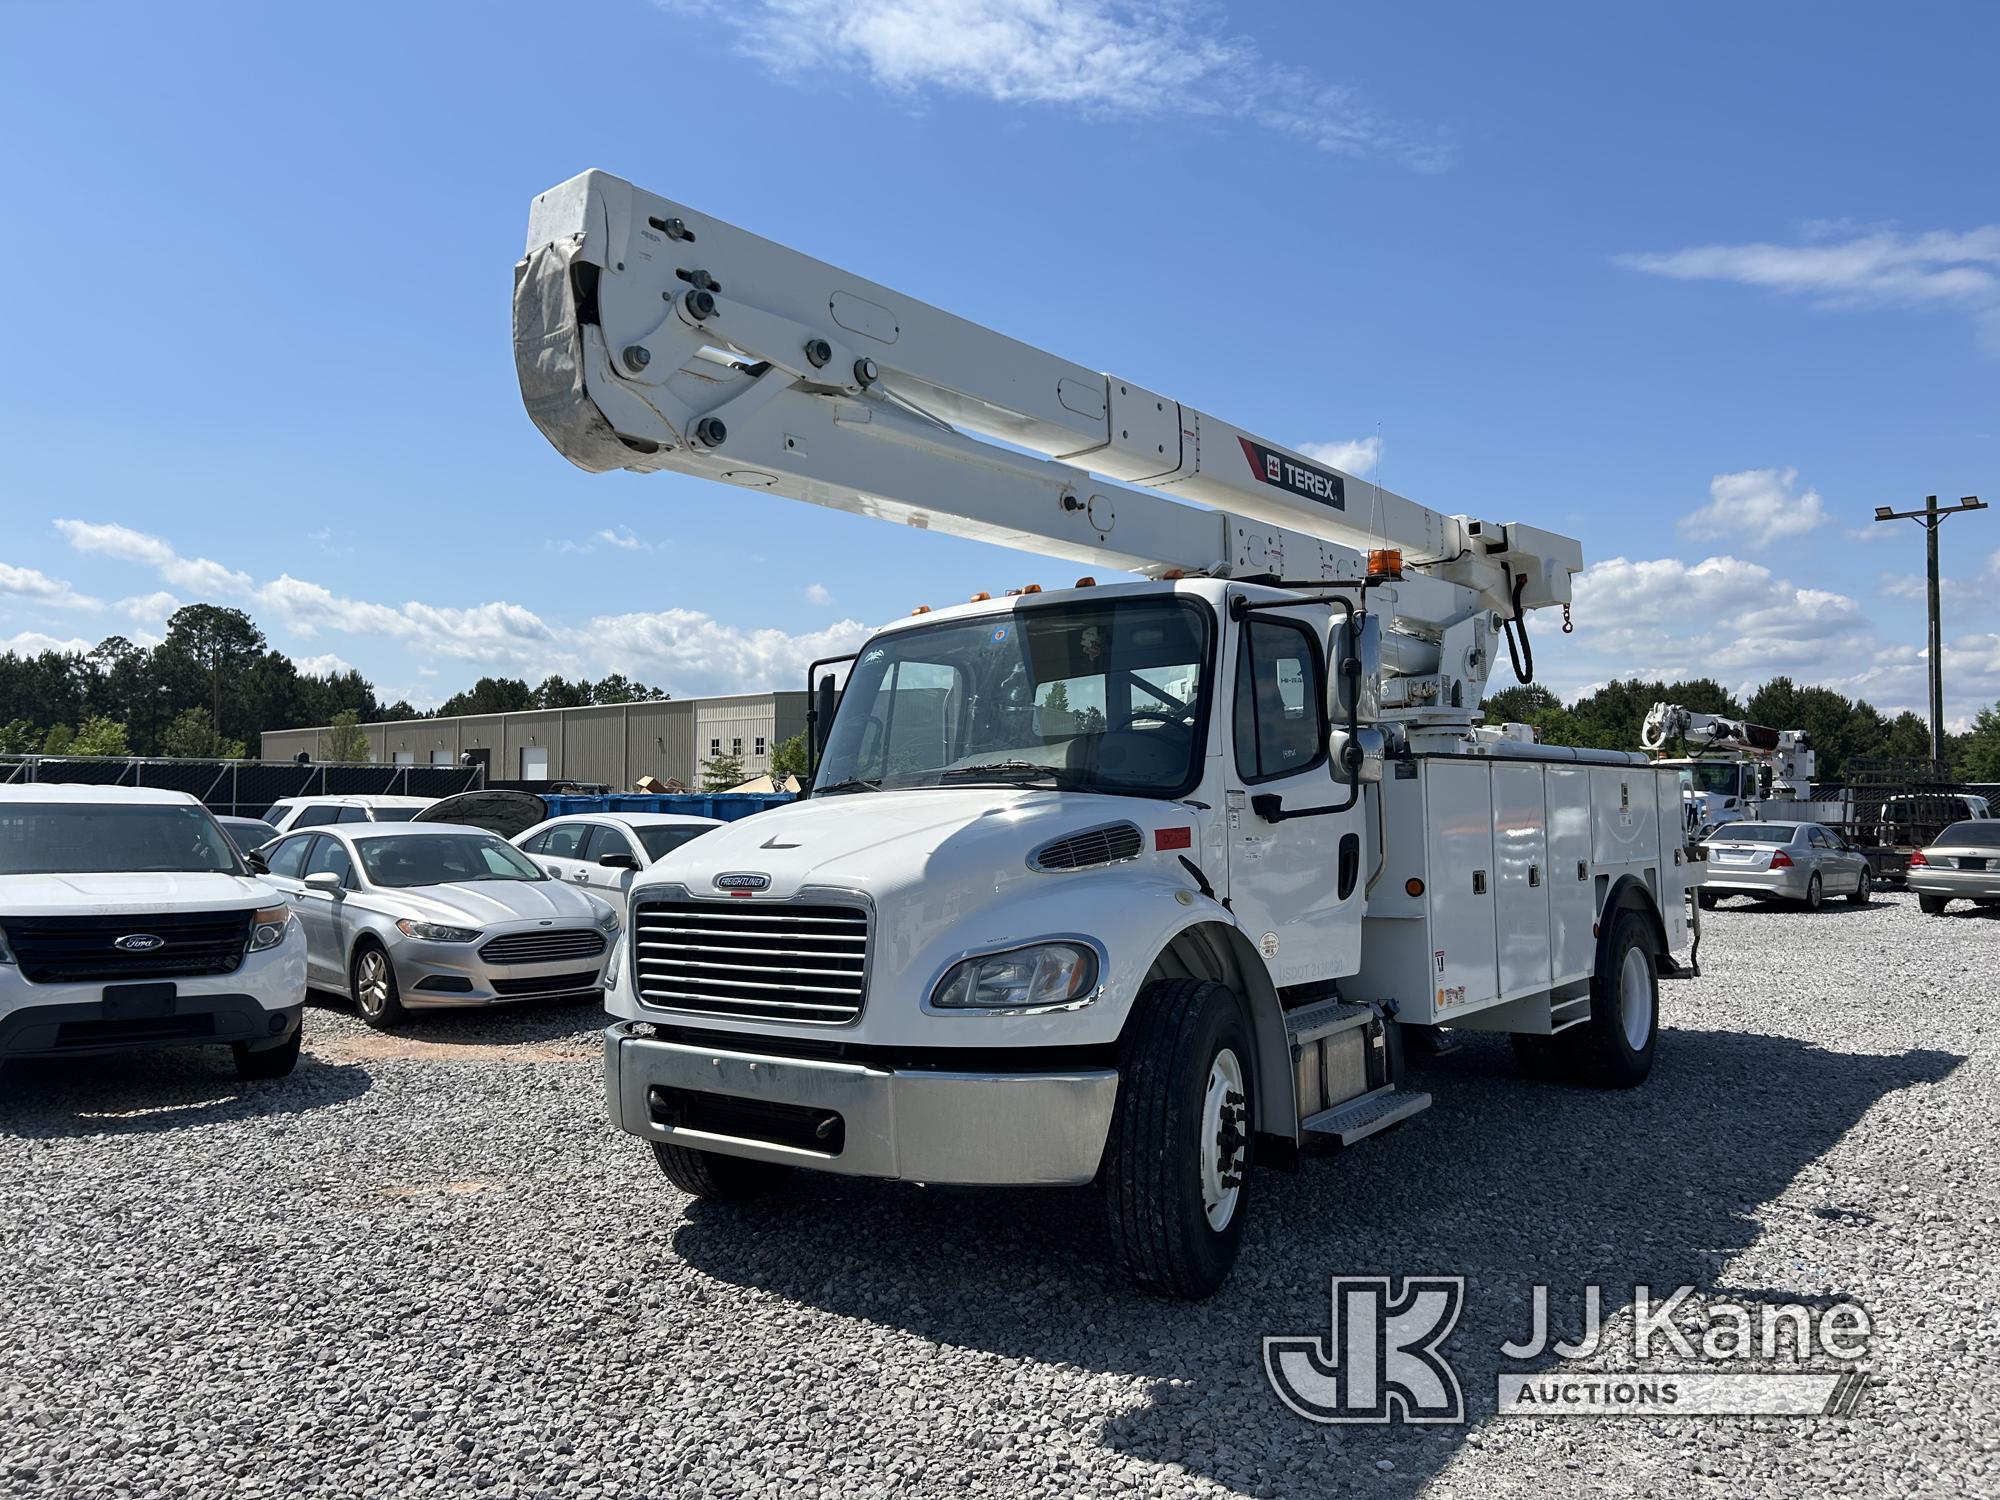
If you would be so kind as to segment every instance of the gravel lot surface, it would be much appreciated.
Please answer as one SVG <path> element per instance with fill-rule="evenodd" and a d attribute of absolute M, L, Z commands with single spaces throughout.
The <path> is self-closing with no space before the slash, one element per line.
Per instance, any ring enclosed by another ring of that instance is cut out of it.
<path fill-rule="evenodd" d="M 0 1103 L 0 1494 L 47 1496 L 1134 1494 L 1544 1496 L 2000 1494 L 2000 1337 L 1993 1290 L 2000 1261 L 2000 913 L 1921 917 L 1908 897 L 1810 914 L 1728 905 L 1709 915 L 1705 978 L 1663 987 L 1664 1051 L 1648 1087 L 1616 1096 L 1520 1080 L 1503 1040 L 1475 1037 L 1416 1068 L 1437 1104 L 1400 1131 L 1294 1176 L 1253 1176 L 1254 1216 L 1233 1283 L 1201 1308 L 1147 1300 L 1107 1272 L 1090 1192 L 980 1194 L 813 1179 L 749 1209 L 690 1204 L 657 1176 L 649 1152 L 605 1125 L 592 1010 L 571 1006 L 418 1020 L 404 1037 L 375 1036 L 329 999 L 308 1012 L 308 1057 L 290 1081 L 238 1086 L 220 1052 L 14 1066 Z M 1586 1280 L 1622 1309 L 1635 1283 L 1766 1302 L 1851 1295 L 1874 1312 L 1873 1387 L 1852 1419 L 1527 1419 L 1494 1414 L 1499 1342 L 1524 1332 L 1529 1285 L 1549 1282 L 1564 1325 Z M 1315 1427 L 1282 1409 L 1260 1375 L 1260 1337 L 1325 1331 L 1327 1277 L 1370 1272 L 1469 1276 L 1469 1307 L 1446 1347 L 1467 1390 L 1469 1422 L 1446 1428 Z"/>

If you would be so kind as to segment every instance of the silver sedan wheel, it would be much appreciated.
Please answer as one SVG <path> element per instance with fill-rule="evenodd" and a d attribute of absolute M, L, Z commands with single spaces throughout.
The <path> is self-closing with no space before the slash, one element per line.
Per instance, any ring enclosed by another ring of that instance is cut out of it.
<path fill-rule="evenodd" d="M 1620 968 L 1619 985 L 1621 1016 L 1625 1038 L 1635 1053 L 1643 1051 L 1649 1039 L 1653 1023 L 1653 983 L 1646 952 L 1635 946 L 1627 949 Z"/>
<path fill-rule="evenodd" d="M 387 957 L 380 949 L 370 948 L 361 955 L 356 964 L 355 1000 L 364 1014 L 371 1017 L 379 1017 L 385 1012 L 390 998 L 391 976 Z"/>

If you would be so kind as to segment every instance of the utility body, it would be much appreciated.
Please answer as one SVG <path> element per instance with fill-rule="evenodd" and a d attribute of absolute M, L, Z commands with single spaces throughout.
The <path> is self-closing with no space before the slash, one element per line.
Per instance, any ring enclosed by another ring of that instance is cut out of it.
<path fill-rule="evenodd" d="M 517 363 L 528 412 L 560 451 L 586 469 L 667 469 L 1141 576 L 1138 582 L 1015 591 L 912 614 L 815 673 L 810 798 L 713 831 L 638 874 L 607 989 L 610 1109 L 682 1188 L 720 1198 L 762 1192 L 793 1167 L 942 1184 L 1102 1184 L 1113 1245 L 1139 1282 L 1170 1294 L 1205 1296 L 1228 1273 L 1253 1189 L 1251 1165 L 1294 1166 L 1305 1147 L 1357 1144 L 1429 1104 L 1403 1077 L 1405 1033 L 1437 1027 L 1508 1032 L 1529 1070 L 1622 1087 L 1645 1079 L 1658 1037 L 1658 977 L 1690 972 L 1698 932 L 1676 775 L 1633 753 L 1541 746 L 1515 727 L 1485 728 L 1477 708 L 1499 652 L 1531 671 L 1530 612 L 1568 604 L 1579 544 L 1538 528 L 1434 511 L 1133 383 L 1059 358 L 594 171 L 537 198 L 514 299 Z"/>

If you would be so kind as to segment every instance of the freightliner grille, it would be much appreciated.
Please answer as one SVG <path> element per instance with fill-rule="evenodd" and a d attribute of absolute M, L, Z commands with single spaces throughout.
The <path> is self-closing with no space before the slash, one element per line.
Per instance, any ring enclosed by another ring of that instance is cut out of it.
<path fill-rule="evenodd" d="M 491 964 L 533 964 L 593 957 L 603 952 L 607 941 L 602 933 L 592 928 L 580 928 L 516 933 L 500 936 L 485 943 L 478 951 L 482 959 Z"/>
<path fill-rule="evenodd" d="M 636 984 L 642 1003 L 663 1009 L 730 1018 L 837 1025 L 857 1019 L 863 1006 L 869 929 L 867 912 L 857 907 L 827 904 L 733 899 L 729 900 L 649 900 L 637 904 L 633 918 Z"/>
<path fill-rule="evenodd" d="M 105 980 L 110 981 L 210 976 L 235 972 L 245 955 L 252 913 L 248 910 L 77 916 L 9 917 L 0 923 L 23 977 L 32 983 Z M 144 934 L 161 940 L 147 951 L 123 950 L 115 946 L 120 938 Z"/>

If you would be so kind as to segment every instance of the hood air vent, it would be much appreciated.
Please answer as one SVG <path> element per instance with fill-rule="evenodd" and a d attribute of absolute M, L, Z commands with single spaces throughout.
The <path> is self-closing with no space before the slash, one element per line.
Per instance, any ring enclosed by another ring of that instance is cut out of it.
<path fill-rule="evenodd" d="M 1029 856 L 1029 867 L 1042 872 L 1073 871 L 1128 861 L 1138 857 L 1144 846 L 1143 834 L 1137 826 L 1128 822 L 1119 822 L 1081 831 L 1043 845 Z"/>

